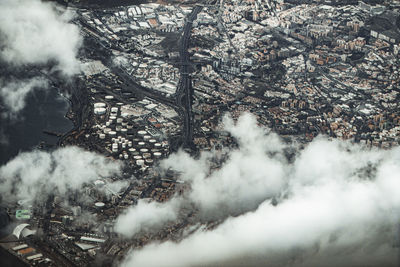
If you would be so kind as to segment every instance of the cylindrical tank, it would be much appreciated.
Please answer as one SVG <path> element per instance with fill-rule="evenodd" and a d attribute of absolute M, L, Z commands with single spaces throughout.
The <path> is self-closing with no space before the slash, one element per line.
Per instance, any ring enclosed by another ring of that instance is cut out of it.
<path fill-rule="evenodd" d="M 161 148 L 161 143 L 155 143 L 154 146 L 156 148 Z"/>
<path fill-rule="evenodd" d="M 94 108 L 105 108 L 106 106 L 106 104 L 101 102 L 97 102 L 99 103 L 94 103 Z"/>
<path fill-rule="evenodd" d="M 112 143 L 112 152 L 117 152 L 118 150 L 118 144 L 114 143 L 113 145 Z"/>
<path fill-rule="evenodd" d="M 162 155 L 162 153 L 160 152 L 154 152 L 153 154 L 155 158 L 160 158 Z"/>
<path fill-rule="evenodd" d="M 94 108 L 94 111 L 95 115 L 102 115 L 106 113 L 106 108 L 101 108 L 102 107 L 98 108 Z"/>
<path fill-rule="evenodd" d="M 138 131 L 138 134 L 142 136 L 146 135 L 147 133 L 147 132 L 143 130 L 139 130 L 141 131 Z"/>
<path fill-rule="evenodd" d="M 105 185 L 105 182 L 102 180 L 99 179 L 94 182 L 94 183 L 96 187 L 101 188 Z"/>
<path fill-rule="evenodd" d="M 102 202 L 96 202 L 95 205 L 96 208 L 101 209 L 106 205 Z"/>

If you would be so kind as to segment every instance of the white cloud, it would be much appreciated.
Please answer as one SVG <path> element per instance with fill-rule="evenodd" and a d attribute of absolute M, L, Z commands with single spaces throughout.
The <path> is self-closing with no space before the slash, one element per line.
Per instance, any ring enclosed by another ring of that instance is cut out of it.
<path fill-rule="evenodd" d="M 55 9 L 55 5 L 37 0 L 1 0 L 0 5 L 0 40 L 2 44 L 0 51 L 0 57 L 8 63 L 12 65 L 17 66 L 28 64 L 45 64 L 50 61 L 55 61 L 57 65 L 56 69 L 61 71 L 65 75 L 71 75 L 79 72 L 79 64 L 76 55 L 82 42 L 78 27 L 70 22 L 72 18 L 72 13 L 68 11 L 61 13 Z"/>
<path fill-rule="evenodd" d="M 25 107 L 26 103 L 26 99 L 29 93 L 33 91 L 35 88 L 40 89 L 47 88 L 47 82 L 39 78 L 31 78 L 33 79 L 15 81 L 7 82 L 0 80 L 0 97 L 1 101 L 5 106 L 7 111 L 5 114 L 10 117 L 16 117 L 20 111 Z"/>
<path fill-rule="evenodd" d="M 88 183 L 100 178 L 120 174 L 121 170 L 121 163 L 112 161 L 99 154 L 94 153 L 75 147 L 60 148 L 52 152 L 36 151 L 21 153 L 16 157 L 4 165 L 0 167 L 0 192 L 3 197 L 12 200 L 24 199 L 35 200 L 44 200 L 50 193 L 56 195 L 65 196 L 68 190 L 79 190 L 84 183 Z"/>
<path fill-rule="evenodd" d="M 129 208 L 125 213 L 119 216 L 115 225 L 115 231 L 128 237 L 132 237 L 133 236 L 141 231 L 150 231 L 158 228 L 169 221 L 173 221 L 177 219 L 177 204 L 175 200 L 169 203 L 169 205 L 163 205 L 159 203 L 155 202 L 146 202 L 146 200 L 139 200 L 137 205 Z"/>
<path fill-rule="evenodd" d="M 372 149 L 342 141 L 329 141 L 323 138 L 318 138 L 301 151 L 297 151 L 294 161 L 290 163 L 283 159 L 285 145 L 273 134 L 257 127 L 255 119 L 249 115 L 244 115 L 236 124 L 228 119 L 224 121 L 226 127 L 239 142 L 239 148 L 228 152 L 229 158 L 218 171 L 213 171 L 208 176 L 210 155 L 205 155 L 196 160 L 179 153 L 171 157 L 164 164 L 182 172 L 182 176 L 191 186 L 191 192 L 179 201 L 192 203 L 207 214 L 218 207 L 222 214 L 229 215 L 225 221 L 213 230 L 201 229 L 179 242 L 170 241 L 150 244 L 141 249 L 132 251 L 120 265 L 125 266 L 395 266 L 397 252 L 392 246 L 396 239 L 396 230 L 400 212 L 400 148 L 387 151 Z M 278 201 L 277 205 L 272 204 L 271 196 L 275 196 Z M 163 204 L 165 208 L 177 205 L 168 202 Z M 132 229 L 121 229 L 128 232 Z"/>
<path fill-rule="evenodd" d="M 181 151 L 165 160 L 161 165 L 166 169 L 171 168 L 181 173 L 181 178 L 191 184 L 191 191 L 188 198 L 198 206 L 203 216 L 216 218 L 228 215 L 233 215 L 256 208 L 263 201 L 279 195 L 286 183 L 287 175 L 285 169 L 287 163 L 282 153 L 285 146 L 276 134 L 269 133 L 264 129 L 257 126 L 255 118 L 248 114 L 241 116 L 236 124 L 228 117 L 224 117 L 224 129 L 228 131 L 238 140 L 239 148 L 229 151 L 228 157 L 222 167 L 209 173 L 215 154 L 204 153 L 197 161 Z"/>

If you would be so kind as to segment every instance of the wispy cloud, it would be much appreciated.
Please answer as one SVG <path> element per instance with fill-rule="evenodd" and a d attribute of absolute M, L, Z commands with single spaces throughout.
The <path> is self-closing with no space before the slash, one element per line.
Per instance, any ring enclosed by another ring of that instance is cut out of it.
<path fill-rule="evenodd" d="M 0 192 L 2 197 L 11 200 L 25 199 L 34 201 L 44 199 L 51 194 L 65 196 L 68 192 L 81 189 L 84 184 L 92 182 L 100 178 L 120 174 L 122 165 L 120 162 L 111 160 L 101 155 L 75 147 L 60 148 L 52 152 L 35 151 L 21 153 L 16 157 L 4 165 L 0 167 Z"/>
<path fill-rule="evenodd" d="M 0 58 L 10 64 L 16 66 L 28 64 L 45 64 L 51 61 L 56 61 L 56 69 L 67 75 L 75 74 L 79 72 L 79 64 L 76 55 L 82 42 L 78 27 L 70 22 L 72 16 L 72 12 L 63 12 L 57 11 L 54 5 L 37 0 L 4 0 L 0 2 L 0 28 L 2 47 L 0 51 Z"/>
<path fill-rule="evenodd" d="M 21 110 L 23 110 L 26 105 L 26 100 L 29 93 L 36 89 L 43 89 L 47 88 L 47 81 L 37 77 L 32 79 L 22 80 L 18 80 L 9 82 L 5 82 L 0 79 L 0 99 L 7 111 L 2 114 L 8 117 L 13 118 L 17 117 Z"/>
<path fill-rule="evenodd" d="M 177 200 L 181 203 L 193 203 L 203 217 L 216 216 L 225 220 L 213 230 L 201 229 L 177 242 L 170 241 L 150 244 L 141 249 L 132 251 L 120 265 L 125 266 L 394 266 L 396 262 L 396 251 L 393 247 L 399 215 L 400 199 L 398 192 L 400 188 L 400 149 L 384 150 L 370 149 L 343 141 L 330 141 L 322 137 L 316 139 L 303 150 L 288 146 L 275 135 L 257 126 L 255 118 L 248 114 L 243 116 L 235 123 L 228 118 L 224 120 L 225 127 L 238 141 L 239 147 L 228 152 L 228 158 L 217 171 L 209 168 L 215 154 L 194 159 L 180 152 L 165 161 L 164 166 L 173 168 L 181 172 L 181 178 L 190 184 L 191 190 L 183 197 L 176 197 L 170 202 L 159 204 L 174 211 Z M 288 148 L 295 149 L 295 158 L 289 162 L 283 155 Z M 149 219 L 154 226 L 158 222 L 166 222 L 160 217 Z M 131 211 L 129 220 L 134 223 L 138 214 Z M 125 233 L 128 237 L 133 230 L 125 227 Z"/>

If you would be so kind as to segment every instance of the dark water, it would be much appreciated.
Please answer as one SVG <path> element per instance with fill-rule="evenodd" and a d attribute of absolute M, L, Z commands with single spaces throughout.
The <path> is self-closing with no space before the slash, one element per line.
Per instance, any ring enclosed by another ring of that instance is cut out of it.
<path fill-rule="evenodd" d="M 72 122 L 64 117 L 69 107 L 69 102 L 56 91 L 53 87 L 46 90 L 36 90 L 28 96 L 25 109 L 21 111 L 17 119 L 4 118 L 4 116 L 0 116 L 0 165 L 2 165 L 14 157 L 21 151 L 27 151 L 38 145 L 42 140 L 47 144 L 56 145 L 59 138 L 55 136 L 51 136 L 43 133 L 43 129 L 55 132 L 64 133 L 70 130 L 73 126 Z"/>
<path fill-rule="evenodd" d="M 6 251 L 2 248 L 0 246 L 0 262 L 2 267 L 26 267 L 29 266 L 17 258 L 13 255 Z"/>

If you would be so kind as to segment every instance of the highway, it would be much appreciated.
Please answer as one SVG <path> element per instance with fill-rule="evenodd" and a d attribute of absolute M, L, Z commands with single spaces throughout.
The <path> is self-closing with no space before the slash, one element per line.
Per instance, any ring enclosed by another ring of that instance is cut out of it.
<path fill-rule="evenodd" d="M 166 97 L 157 91 L 146 88 L 133 81 L 129 74 L 121 69 L 110 64 L 107 64 L 111 71 L 124 81 L 126 85 L 122 88 L 133 93 L 138 93 L 148 97 L 156 101 L 172 107 L 178 114 L 182 120 L 183 125 L 182 128 L 181 141 L 179 145 L 183 146 L 185 148 L 190 148 L 193 144 L 193 126 L 192 103 L 193 91 L 192 93 L 191 79 L 189 75 L 189 68 L 190 62 L 188 49 L 189 47 L 191 33 L 193 22 L 204 6 L 196 5 L 191 12 L 186 18 L 186 23 L 183 30 L 183 34 L 181 39 L 179 53 L 180 51 L 180 80 L 175 94 L 172 98 Z"/>
<path fill-rule="evenodd" d="M 191 80 L 189 73 L 190 60 L 188 51 L 190 42 L 191 32 L 193 26 L 193 22 L 201 11 L 204 5 L 197 4 L 199 5 L 195 5 L 191 13 L 187 15 L 184 26 L 179 48 L 180 58 L 180 80 L 175 94 L 171 97 L 167 97 L 156 90 L 153 90 L 142 86 L 135 81 L 133 79 L 127 72 L 113 64 L 110 59 L 106 60 L 102 60 L 103 64 L 108 67 L 111 71 L 122 80 L 124 84 L 120 85 L 122 89 L 133 93 L 133 94 L 145 96 L 155 101 L 166 105 L 174 109 L 178 114 L 182 121 L 182 131 L 180 140 L 175 145 L 189 148 L 193 147 L 193 126 L 192 103 L 193 90 Z M 80 23 L 85 27 L 92 28 L 82 19 L 80 19 Z M 97 41 L 94 43 L 100 43 L 100 41 L 93 37 Z M 120 101 L 125 103 L 127 101 Z"/>
<path fill-rule="evenodd" d="M 184 28 L 180 46 L 180 52 L 181 66 L 180 71 L 181 79 L 179 83 L 175 97 L 176 105 L 183 108 L 183 122 L 182 143 L 183 147 L 188 148 L 192 147 L 193 141 L 193 125 L 192 104 L 192 100 L 193 92 L 191 84 L 191 79 L 189 75 L 189 67 L 190 63 L 188 50 L 193 22 L 201 11 L 204 6 L 195 6 L 191 13 L 187 16 L 186 21 Z"/>

